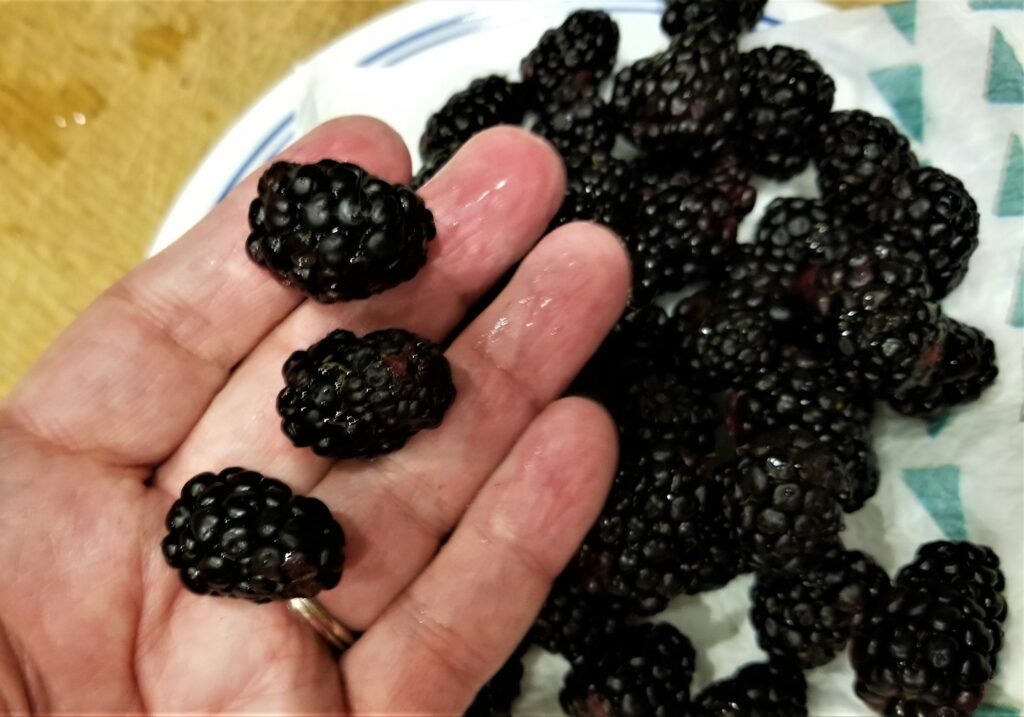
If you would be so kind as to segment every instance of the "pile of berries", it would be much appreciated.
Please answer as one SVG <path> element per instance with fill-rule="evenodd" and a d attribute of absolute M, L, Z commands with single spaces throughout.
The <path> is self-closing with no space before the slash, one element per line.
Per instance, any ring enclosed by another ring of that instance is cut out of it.
<path fill-rule="evenodd" d="M 907 416 L 934 418 L 979 397 L 997 376 L 993 343 L 979 330 L 944 315 L 937 302 L 961 283 L 978 242 L 979 213 L 961 181 L 936 167 L 921 167 L 908 141 L 890 121 L 862 111 L 833 111 L 834 81 L 807 52 L 782 45 L 740 52 L 737 37 L 758 22 L 766 0 L 671 0 L 662 21 L 670 46 L 613 73 L 620 34 L 604 12 L 581 10 L 547 33 L 521 62 L 519 82 L 493 75 L 473 82 L 431 117 L 421 143 L 424 164 L 413 185 L 425 183 L 475 132 L 499 124 L 522 124 L 552 142 L 568 170 L 567 194 L 551 228 L 576 220 L 600 221 L 618 231 L 633 257 L 633 291 L 627 312 L 571 389 L 605 404 L 620 427 L 621 459 L 608 501 L 573 561 L 557 582 L 529 638 L 572 662 L 560 700 L 569 715 L 807 715 L 803 671 L 829 662 L 851 642 L 857 693 L 873 708 L 890 715 L 963 715 L 975 708 L 994 669 L 1006 611 L 997 559 L 990 550 L 964 543 L 929 544 L 893 581 L 869 555 L 843 547 L 844 515 L 862 508 L 880 485 L 871 427 L 878 400 Z M 661 612 L 676 596 L 716 589 L 745 572 L 756 572 L 750 617 L 768 659 L 690 696 L 695 649 L 669 624 L 636 622 Z M 814 167 L 821 197 L 777 199 L 761 217 L 752 243 L 737 242 L 737 226 L 755 205 L 754 175 L 783 181 Z"/>

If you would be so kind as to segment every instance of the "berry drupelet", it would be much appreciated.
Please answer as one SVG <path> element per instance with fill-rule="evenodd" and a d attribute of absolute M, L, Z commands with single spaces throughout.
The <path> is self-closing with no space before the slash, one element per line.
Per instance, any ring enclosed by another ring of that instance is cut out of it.
<path fill-rule="evenodd" d="M 550 141 L 563 157 L 574 155 L 586 157 L 610 153 L 615 143 L 619 122 L 610 106 L 598 97 L 588 97 L 564 102 L 557 102 L 546 107 L 540 114 L 538 121 L 531 127 L 531 131 Z"/>
<path fill-rule="evenodd" d="M 680 164 L 678 157 L 664 157 L 656 154 L 640 158 L 636 164 L 639 175 L 639 198 L 646 202 L 658 194 L 670 188 L 688 189 L 693 187 L 706 186 L 717 190 L 727 197 L 731 203 L 738 221 L 751 212 L 756 202 L 757 192 L 751 181 L 751 173 L 734 153 L 725 152 L 709 163 Z"/>
<path fill-rule="evenodd" d="M 796 280 L 796 291 L 832 327 L 832 335 L 840 356 L 858 372 L 868 387 L 884 394 L 899 395 L 916 387 L 929 385 L 940 361 L 949 324 L 943 320 L 938 305 L 926 301 L 929 291 L 920 262 L 873 248 L 853 248 L 832 262 L 811 267 Z"/>
<path fill-rule="evenodd" d="M 890 303 L 905 299 L 929 299 L 930 289 L 919 255 L 898 253 L 883 245 L 868 246 L 858 243 L 844 247 L 836 246 L 821 253 L 828 261 L 814 260 L 797 276 L 793 284 L 793 290 L 812 305 L 816 313 L 824 317 L 836 318 L 844 311 L 859 308 L 870 310 L 881 310 Z"/>
<path fill-rule="evenodd" d="M 597 222 L 607 225 L 621 235 L 630 229 L 635 211 L 633 196 L 635 181 L 630 163 L 604 154 L 590 156 L 573 154 L 565 158 L 567 173 L 566 195 L 562 205 L 552 222 L 549 230 L 570 222 L 579 220 Z"/>
<path fill-rule="evenodd" d="M 349 331 L 337 330 L 307 349 L 293 353 L 284 366 L 285 387 L 279 394 L 277 404 L 284 432 L 297 447 L 310 446 L 317 454 L 336 458 L 371 457 L 396 450 L 418 431 L 438 426 L 455 397 L 450 368 L 439 347 L 428 340 L 401 329 L 387 329 L 358 337 Z"/>
<path fill-rule="evenodd" d="M 778 179 L 789 178 L 801 172 L 810 163 L 813 144 L 809 139 L 813 137 L 832 109 L 835 90 L 834 81 L 807 52 L 785 46 L 776 46 L 769 48 L 758 48 L 742 55 L 739 89 L 740 126 L 738 136 L 745 161 L 755 173 Z"/>
<path fill-rule="evenodd" d="M 606 379 L 625 368 L 632 375 L 645 375 L 649 373 L 672 372 L 678 370 L 678 341 L 672 321 L 664 309 L 655 304 L 627 310 L 616 324 L 596 356 L 602 360 L 609 372 Z"/>
<path fill-rule="evenodd" d="M 996 655 L 1002 643 L 1001 626 L 987 619 L 986 611 L 969 593 L 947 584 L 930 584 L 926 587 L 902 585 L 898 582 L 885 605 L 870 616 L 867 623 L 854 637 L 850 658 L 856 673 L 855 692 L 871 707 L 882 714 L 898 716 L 958 717 L 971 713 L 981 704 L 987 682 L 994 676 Z"/>
<path fill-rule="evenodd" d="M 869 208 L 869 220 L 881 230 L 881 235 L 900 252 L 915 252 L 923 257 L 933 299 L 941 299 L 960 284 L 966 275 L 970 258 L 979 245 L 979 212 L 975 201 L 959 179 L 939 169 L 930 167 L 912 170 L 898 177 L 894 183 L 891 197 Z"/>
<path fill-rule="evenodd" d="M 581 585 L 578 576 L 570 569 L 562 574 L 556 581 L 529 634 L 530 641 L 548 651 L 560 654 L 574 664 L 578 663 L 586 657 L 606 649 L 624 628 L 627 613 L 624 605 L 620 602 L 589 594 Z"/>
<path fill-rule="evenodd" d="M 608 717 L 614 715 L 634 717 L 677 717 L 686 713 L 695 663 L 695 651 L 689 640 L 671 625 L 659 623 L 638 625 L 623 632 L 613 648 L 588 655 L 567 674 L 560 698 L 563 709 L 572 717 Z"/>
<path fill-rule="evenodd" d="M 635 381 L 631 380 L 624 383 L 620 379 L 623 374 L 634 377 L 641 377 L 657 373 L 675 373 L 680 368 L 677 336 L 668 314 L 656 303 L 626 311 L 570 387 L 570 393 L 589 397 L 608 407 L 618 405 Z"/>
<path fill-rule="evenodd" d="M 714 24 L 735 35 L 753 29 L 763 14 L 767 0 L 669 0 L 661 21 L 661 26 L 665 33 L 671 36 L 698 32 L 710 24 Z"/>
<path fill-rule="evenodd" d="M 688 189 L 670 187 L 643 204 L 640 215 L 633 228 L 624 238 L 631 255 L 633 266 L 633 300 L 638 306 L 648 303 L 661 294 L 679 290 L 691 283 L 713 275 L 736 240 L 737 221 L 732 204 L 726 196 L 712 187 L 696 186 Z"/>
<path fill-rule="evenodd" d="M 429 118 L 419 146 L 422 159 L 428 161 L 440 155 L 452 156 L 455 150 L 476 134 L 488 128 L 503 124 L 520 124 L 526 112 L 526 104 L 522 87 L 496 75 L 490 75 L 472 81 L 468 87 L 452 95 L 441 108 Z"/>
<path fill-rule="evenodd" d="M 676 440 L 652 441 L 645 445 L 627 439 L 624 443 L 623 456 L 606 505 L 577 555 L 575 563 L 578 576 L 589 593 L 622 601 L 636 614 L 651 615 L 663 610 L 671 599 L 683 593 L 695 593 L 722 586 L 739 572 L 739 556 L 732 533 L 721 519 L 722 497 L 708 464 L 677 446 Z"/>
<path fill-rule="evenodd" d="M 988 547 L 967 542 L 935 541 L 919 547 L 913 561 L 901 569 L 896 580 L 898 584 L 926 589 L 942 586 L 947 586 L 967 593 L 985 612 L 987 621 L 1001 625 L 1007 617 L 1007 603 L 1003 596 L 1005 581 L 998 556 Z"/>
<path fill-rule="evenodd" d="M 257 197 L 251 204 L 249 214 L 250 233 L 246 245 L 250 258 L 270 271 L 285 285 L 294 286 L 322 303 L 366 298 L 411 279 L 425 263 L 428 243 L 437 235 L 433 217 L 420 198 L 407 187 L 392 185 L 352 164 L 324 160 L 310 165 L 275 162 L 260 178 Z"/>
<path fill-rule="evenodd" d="M 619 42 L 619 29 L 608 14 L 600 11 L 580 10 L 570 15 L 560 27 L 545 32 L 534 49 L 522 60 L 520 68 L 523 84 L 535 106 L 541 107 L 555 99 L 560 92 L 572 92 L 581 96 L 595 93 L 599 84 L 610 75 L 616 60 Z"/>
<path fill-rule="evenodd" d="M 942 321 L 939 306 L 908 295 L 902 295 L 887 301 L 881 306 L 864 303 L 841 312 L 836 320 L 836 332 L 840 351 L 860 373 L 868 385 L 876 387 L 880 393 L 900 396 L 920 386 L 930 385 L 940 359 L 948 325 Z"/>
<path fill-rule="evenodd" d="M 831 448 L 834 455 L 842 463 L 850 481 L 849 491 L 839 495 L 845 512 L 857 511 L 878 489 L 879 473 L 870 427 L 873 414 L 873 401 L 856 372 L 840 361 L 807 358 L 798 352 L 788 351 L 778 367 L 732 393 L 729 398 L 728 428 L 740 446 L 761 434 L 775 430 L 806 431 Z"/>
<path fill-rule="evenodd" d="M 622 395 L 614 398 L 608 404 L 620 428 L 623 444 L 638 442 L 642 445 L 648 445 L 653 441 L 663 440 L 672 441 L 698 455 L 713 453 L 715 442 L 715 433 L 720 420 L 719 412 L 709 396 L 690 384 L 686 383 L 674 372 L 652 372 L 629 381 Z"/>
<path fill-rule="evenodd" d="M 784 341 L 796 326 L 798 305 L 774 282 L 773 277 L 764 273 L 755 265 L 730 262 L 726 283 L 715 289 L 710 287 L 681 301 L 674 317 L 684 354 L 690 361 L 690 369 L 712 388 L 721 389 L 753 382 L 779 362 Z"/>
<path fill-rule="evenodd" d="M 871 558 L 857 551 L 847 551 L 837 547 L 816 558 L 798 574 L 763 574 L 758 576 L 752 590 L 751 620 L 756 630 L 760 647 L 772 657 L 797 662 L 805 670 L 829 663 L 846 645 L 852 633 L 862 623 L 864 612 L 870 612 L 887 597 L 890 586 L 888 575 Z"/>
<path fill-rule="evenodd" d="M 790 286 L 809 265 L 825 262 L 833 258 L 836 253 L 853 244 L 853 238 L 832 207 L 821 201 L 801 198 L 778 198 L 768 205 L 759 223 L 751 250 L 753 260 L 763 271 L 775 275 L 780 284 Z"/>
<path fill-rule="evenodd" d="M 822 123 L 815 159 L 818 170 L 818 183 L 824 198 L 847 205 L 846 209 L 858 218 L 871 206 L 892 195 L 897 178 L 918 166 L 918 162 L 910 147 L 909 140 L 900 133 L 890 121 L 859 110 L 834 112 Z"/>
<path fill-rule="evenodd" d="M 343 569 L 345 537 L 341 527 L 324 504 L 316 499 L 294 495 L 285 483 L 241 468 L 229 468 L 217 473 L 202 473 L 189 480 L 167 514 L 166 525 L 168 532 L 162 543 L 162 552 L 168 564 L 178 570 L 184 586 L 194 593 L 240 598 L 259 603 L 311 596 L 338 585 Z"/>
<path fill-rule="evenodd" d="M 796 664 L 783 661 L 769 661 L 771 662 L 746 665 L 734 675 L 711 685 L 698 695 L 690 712 L 690 717 L 807 717 L 806 698 L 807 685 L 804 676 Z"/>
<path fill-rule="evenodd" d="M 641 148 L 652 151 L 667 151 L 698 159 L 718 154 L 725 146 L 738 117 L 739 55 L 734 37 L 712 24 L 699 33 L 682 35 L 674 39 L 667 50 L 624 69 L 617 75 L 613 91 L 613 103 L 633 141 Z"/>
<path fill-rule="evenodd" d="M 926 381 L 889 392 L 884 397 L 894 409 L 905 415 L 927 418 L 935 418 L 955 407 L 977 400 L 998 376 L 994 343 L 980 330 L 944 316 L 941 320 L 945 336 L 935 370 Z"/>
<path fill-rule="evenodd" d="M 764 434 L 738 450 L 738 461 L 733 479 L 725 476 L 726 503 L 735 514 L 739 539 L 753 566 L 761 571 L 794 571 L 803 567 L 810 558 L 834 545 L 843 526 L 840 496 L 849 492 L 849 480 L 841 463 L 827 446 L 810 434 L 783 430 Z"/>

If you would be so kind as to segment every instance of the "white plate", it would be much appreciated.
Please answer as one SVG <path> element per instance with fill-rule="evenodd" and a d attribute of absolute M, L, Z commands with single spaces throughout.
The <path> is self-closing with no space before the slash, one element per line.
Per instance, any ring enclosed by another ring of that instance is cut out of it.
<path fill-rule="evenodd" d="M 320 50 L 269 90 L 231 128 L 200 164 L 167 213 L 149 253 L 163 249 L 203 217 L 235 184 L 286 146 L 315 118 L 305 106 L 324 84 L 343 75 L 348 79 L 346 101 L 352 112 L 375 114 L 367 108 L 382 98 L 380 84 L 359 80 L 357 69 L 401 68 L 402 75 L 411 70 L 428 81 L 416 85 L 433 102 L 416 106 L 406 103 L 399 118 L 409 130 L 401 132 L 413 148 L 428 116 L 456 89 L 467 84 L 474 77 L 494 70 L 515 71 L 520 58 L 532 47 L 543 30 L 557 25 L 573 10 L 584 6 L 610 12 L 622 29 L 621 61 L 633 61 L 666 42 L 658 27 L 664 3 L 659 0 L 424 0 L 406 5 L 366 23 Z M 808 18 L 832 10 L 820 0 L 772 0 L 762 27 Z"/>

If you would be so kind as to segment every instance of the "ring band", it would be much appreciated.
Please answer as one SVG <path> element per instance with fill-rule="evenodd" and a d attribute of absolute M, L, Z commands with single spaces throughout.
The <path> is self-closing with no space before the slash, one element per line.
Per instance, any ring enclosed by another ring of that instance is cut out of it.
<path fill-rule="evenodd" d="M 336 650 L 343 652 L 354 643 L 355 639 L 352 633 L 314 599 L 310 598 L 294 598 L 289 601 L 289 607 L 300 616 L 322 637 Z"/>

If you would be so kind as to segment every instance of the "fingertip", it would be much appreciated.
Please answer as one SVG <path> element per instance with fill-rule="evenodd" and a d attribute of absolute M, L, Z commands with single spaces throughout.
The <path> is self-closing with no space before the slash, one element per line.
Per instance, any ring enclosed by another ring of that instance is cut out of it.
<path fill-rule="evenodd" d="M 628 252 L 618 235 L 603 225 L 589 222 L 572 222 L 556 229 L 546 236 L 524 263 L 524 268 L 542 274 L 557 269 L 569 287 L 576 282 L 579 290 L 584 291 L 596 302 L 599 313 L 595 316 L 602 324 L 604 331 L 610 330 L 625 308 L 631 286 L 631 265 Z M 591 282 L 598 284 L 596 289 Z"/>
<path fill-rule="evenodd" d="M 560 543 L 573 549 L 597 516 L 605 500 L 617 465 L 618 453 L 618 432 L 610 416 L 599 404 L 585 398 L 567 397 L 553 402 L 537 417 L 520 442 L 524 466 L 520 468 L 520 480 L 533 482 L 531 504 L 529 519 L 531 530 L 542 533 L 549 530 L 550 545 Z M 555 550 L 550 556 L 557 571 L 569 557 L 569 553 Z M 549 518 L 557 514 L 562 525 L 554 529 Z"/>
<path fill-rule="evenodd" d="M 552 231 L 551 236 L 589 255 L 592 261 L 603 267 L 607 275 L 624 296 L 628 294 L 631 278 L 631 262 L 629 252 L 622 238 L 610 228 L 602 224 L 586 221 L 573 221 Z"/>
<path fill-rule="evenodd" d="M 575 427 L 572 433 L 586 442 L 587 446 L 598 452 L 593 459 L 599 463 L 609 463 L 613 465 L 618 461 L 618 430 L 611 416 L 604 406 L 589 398 L 578 396 L 567 396 L 552 403 L 544 412 L 552 414 L 553 419 Z"/>
<path fill-rule="evenodd" d="M 420 191 L 428 205 L 437 202 L 452 206 L 474 204 L 489 194 L 504 201 L 514 216 L 528 217 L 537 238 L 557 212 L 564 198 L 566 181 L 565 168 L 559 155 L 549 143 L 535 135 L 518 127 L 503 125 L 486 130 L 472 137 Z"/>

